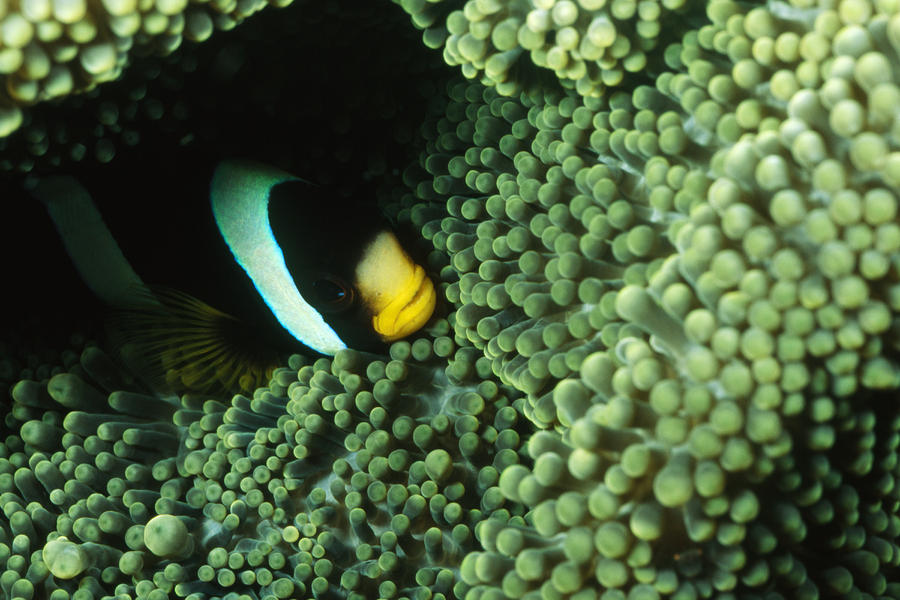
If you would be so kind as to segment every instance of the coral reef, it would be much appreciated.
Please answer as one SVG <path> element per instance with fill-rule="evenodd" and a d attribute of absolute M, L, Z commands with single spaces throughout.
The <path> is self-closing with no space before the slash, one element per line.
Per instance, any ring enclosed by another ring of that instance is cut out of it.
<path fill-rule="evenodd" d="M 897 345 L 900 160 L 900 4 L 890 0 L 707 2 L 436 2 L 398 1 L 431 46 L 470 80 L 423 68 L 430 99 L 419 136 L 420 158 L 379 190 L 379 201 L 400 227 L 412 227 L 433 247 L 428 258 L 447 309 L 417 339 L 393 343 L 386 357 L 344 351 L 332 359 L 292 359 L 251 397 L 149 397 L 96 346 L 82 341 L 53 367 L 34 367 L 16 378 L 10 361 L 2 374 L 14 384 L 0 471 L 0 590 L 14 598 L 420 598 L 627 599 L 900 597 L 899 411 L 894 403 L 900 380 Z"/>
<path fill-rule="evenodd" d="M 364 2 L 347 8 L 336 3 L 311 3 L 298 0 L 285 9 L 267 9 L 233 30 L 220 32 L 204 43 L 185 43 L 169 55 L 133 51 L 120 77 L 87 91 L 23 107 L 23 124 L 18 130 L 0 139 L 0 174 L 69 172 L 81 180 L 92 179 L 92 194 L 110 178 L 101 174 L 102 168 L 113 160 L 120 170 L 128 169 L 130 163 L 162 164 L 176 151 L 200 148 L 220 159 L 246 156 L 280 166 L 322 184 L 347 180 L 356 185 L 356 172 L 379 178 L 406 165 L 419 147 L 411 143 L 420 124 L 426 99 L 437 94 L 435 70 L 447 71 L 439 56 L 425 50 L 401 11 Z M 385 45 L 385 60 L 373 61 L 360 47 Z M 180 161 L 196 160 L 197 153 Z"/>
<path fill-rule="evenodd" d="M 644 71 L 659 45 L 663 30 L 667 28 L 683 29 L 688 18 L 695 16 L 683 0 L 634 2 L 630 0 L 515 0 L 504 2 L 497 0 L 468 1 L 463 6 L 444 0 L 400 0 L 400 4 L 410 15 L 414 24 L 423 31 L 423 42 L 430 47 L 443 47 L 443 57 L 448 64 L 460 66 L 463 74 L 469 78 L 481 77 L 484 83 L 497 86 L 504 95 L 517 94 L 545 69 L 585 96 L 602 96 L 606 89 L 621 84 L 627 75 Z"/>
<path fill-rule="evenodd" d="M 579 89 L 503 98 L 503 90 L 461 84 L 451 90 L 447 118 L 437 124 L 422 164 L 435 184 L 416 193 L 447 209 L 439 220 L 428 205 L 410 203 L 409 217 L 450 259 L 459 281 L 448 286 L 457 337 L 481 349 L 500 380 L 527 393 L 524 413 L 540 430 L 525 446 L 534 462 L 510 467 L 500 475 L 501 493 L 529 508 L 530 530 L 493 523 L 482 530 L 483 551 L 466 556 L 460 574 L 470 585 L 515 597 L 563 597 L 605 590 L 604 597 L 700 597 L 770 593 L 809 598 L 830 592 L 864 597 L 896 594 L 898 514 L 896 476 L 897 411 L 890 403 L 900 375 L 891 333 L 897 308 L 897 250 L 896 107 L 897 7 L 844 1 L 838 8 L 770 3 L 762 8 L 715 0 L 705 6 L 709 22 L 664 49 L 665 69 L 648 82 L 595 98 Z M 487 569 L 499 561 L 515 569 Z"/>
<path fill-rule="evenodd" d="M 20 107 L 89 90 L 101 83 L 118 77 L 127 63 L 133 48 L 142 53 L 168 54 L 180 46 L 182 40 L 205 41 L 216 29 L 228 30 L 267 5 L 282 6 L 290 2 L 238 2 L 234 0 L 207 2 L 189 2 L 185 0 L 163 0 L 156 2 L 129 0 L 114 0 L 90 3 L 84 0 L 30 0 L 19 3 L 5 4 L 0 12 L 0 82 L 3 90 L 0 94 L 0 137 L 8 135 L 23 125 L 23 113 Z"/>
<path fill-rule="evenodd" d="M 307 365 L 297 354 L 250 398 L 237 394 L 229 402 L 188 395 L 170 399 L 140 393 L 109 357 L 95 345 L 63 354 L 70 366 L 58 368 L 45 384 L 25 378 L 12 387 L 13 409 L 7 424 L 18 432 L 5 440 L 2 462 L 3 557 L 5 568 L 0 586 L 10 598 L 147 597 L 341 597 L 364 598 L 443 593 L 448 596 L 462 585 L 454 574 L 464 555 L 478 547 L 474 530 L 486 519 L 525 525 L 523 507 L 505 500 L 496 485 L 505 466 L 517 463 L 522 426 L 513 391 L 478 377 L 471 349 L 454 347 L 446 320 L 437 322 L 429 338 L 394 343 L 386 360 L 349 351 Z"/>

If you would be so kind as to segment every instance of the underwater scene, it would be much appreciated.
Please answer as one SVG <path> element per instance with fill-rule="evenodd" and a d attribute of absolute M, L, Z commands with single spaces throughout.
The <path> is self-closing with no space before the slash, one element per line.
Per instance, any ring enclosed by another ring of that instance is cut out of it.
<path fill-rule="evenodd" d="M 289 599 L 530 600 L 788 600 L 900 598 L 900 0 L 370 0 L 366 2 L 282 0 L 11 0 L 0 3 L 0 386 L 0 598 L 28 600 L 285 600 Z"/>

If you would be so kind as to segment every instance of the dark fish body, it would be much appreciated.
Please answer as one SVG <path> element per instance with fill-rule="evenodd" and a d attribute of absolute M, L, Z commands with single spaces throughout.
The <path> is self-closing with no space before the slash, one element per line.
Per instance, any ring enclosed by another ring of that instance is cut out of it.
<path fill-rule="evenodd" d="M 128 201 L 108 202 L 100 207 L 103 217 L 132 266 L 148 285 L 164 286 L 185 292 L 253 326 L 260 337 L 280 349 L 296 347 L 296 340 L 286 332 L 266 305 L 240 265 L 235 261 L 217 226 L 210 207 L 209 184 L 212 173 L 208 171 L 206 177 L 178 183 L 177 202 L 158 191 L 152 198 L 137 198 Z M 289 271 L 310 283 L 312 275 L 340 272 L 348 282 L 352 277 L 352 266 L 358 261 L 364 245 L 387 224 L 372 204 L 357 202 L 353 199 L 328 197 L 327 189 L 309 182 L 298 181 L 286 183 L 269 206 L 272 229 L 282 248 Z M 360 349 L 376 350 L 382 344 L 366 327 L 354 332 L 351 326 L 346 332 L 349 346 Z"/>
<path fill-rule="evenodd" d="M 162 286 L 186 293 L 246 323 L 251 323 L 259 338 L 280 349 L 289 348 L 293 339 L 280 325 L 266 305 L 260 301 L 253 284 L 234 260 L 217 227 L 209 207 L 208 180 L 196 190 L 181 189 L 178 194 L 186 199 L 175 203 L 170 198 L 140 203 L 147 208 L 138 212 L 126 202 L 106 205 L 101 208 L 103 217 L 133 268 L 149 286 Z"/>
<path fill-rule="evenodd" d="M 254 363 L 254 384 L 259 384 L 261 363 L 273 363 L 273 350 L 286 351 L 303 344 L 320 353 L 333 354 L 342 347 L 374 350 L 421 327 L 434 308 L 434 287 L 401 248 L 372 203 L 337 197 L 332 191 L 262 164 L 230 160 L 217 167 L 212 177 L 197 176 L 177 182 L 161 177 L 137 186 L 133 194 L 117 198 L 107 191 L 95 200 L 72 178 L 47 178 L 34 193 L 45 202 L 76 265 L 89 287 L 116 311 L 115 328 L 149 355 L 168 356 L 167 371 L 193 369 L 190 380 L 201 380 L 212 371 L 227 372 Z"/>

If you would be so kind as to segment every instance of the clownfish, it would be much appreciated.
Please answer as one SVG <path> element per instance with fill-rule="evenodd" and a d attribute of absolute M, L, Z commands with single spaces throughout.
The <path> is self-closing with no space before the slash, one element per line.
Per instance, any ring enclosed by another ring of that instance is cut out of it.
<path fill-rule="evenodd" d="M 432 282 L 372 207 L 348 206 L 328 196 L 327 190 L 270 166 L 247 161 L 228 160 L 216 165 L 209 187 L 209 202 L 201 216 L 180 231 L 166 232 L 132 206 L 131 233 L 116 240 L 88 191 L 72 176 L 53 176 L 40 179 L 31 192 L 44 204 L 79 275 L 90 290 L 112 310 L 107 323 L 115 343 L 139 358 L 127 361 L 144 378 L 172 389 L 210 391 L 214 389 L 249 390 L 265 383 L 281 354 L 300 344 L 322 355 L 333 355 L 345 348 L 376 351 L 387 343 L 409 336 L 425 325 L 435 309 L 436 293 Z M 144 265 L 136 265 L 125 256 L 134 244 L 143 245 Z M 139 273 L 147 268 L 162 284 L 146 283 Z"/>

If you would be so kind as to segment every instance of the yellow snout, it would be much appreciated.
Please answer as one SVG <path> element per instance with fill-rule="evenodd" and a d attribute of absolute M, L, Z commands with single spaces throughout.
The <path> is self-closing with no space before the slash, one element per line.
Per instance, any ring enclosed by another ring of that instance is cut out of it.
<path fill-rule="evenodd" d="M 415 265 L 413 276 L 408 278 L 402 289 L 386 307 L 373 317 L 373 326 L 376 332 L 386 341 L 392 341 L 403 338 L 420 329 L 428 320 L 432 314 L 436 303 L 436 296 L 433 284 L 425 275 L 424 269 L 420 265 Z"/>
<path fill-rule="evenodd" d="M 422 267 L 415 264 L 402 248 L 393 233 L 385 231 L 380 233 L 364 252 L 363 257 L 356 270 L 356 286 L 373 315 L 372 324 L 375 331 L 384 341 L 389 342 L 404 338 L 421 328 L 430 318 L 435 308 L 436 296 L 434 286 Z"/>

